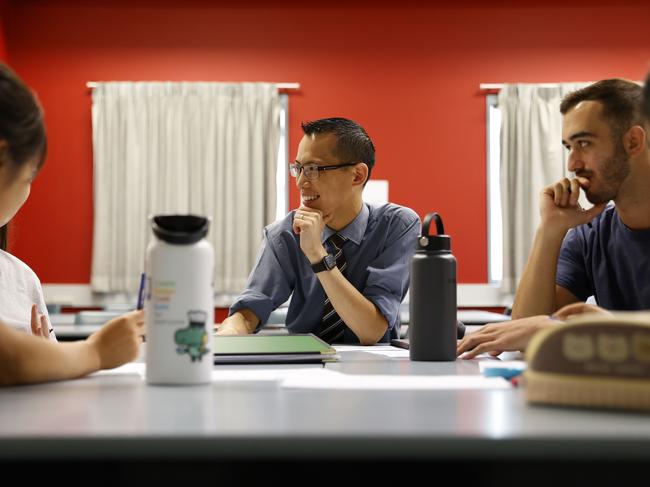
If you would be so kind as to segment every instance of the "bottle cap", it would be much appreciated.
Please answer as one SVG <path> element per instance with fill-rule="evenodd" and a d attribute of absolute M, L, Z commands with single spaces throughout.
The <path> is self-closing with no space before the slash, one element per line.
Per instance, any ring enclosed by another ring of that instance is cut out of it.
<path fill-rule="evenodd" d="M 442 220 L 438 213 L 435 212 L 426 214 L 422 227 L 421 235 L 418 239 L 416 245 L 416 251 L 451 251 L 451 240 L 450 236 L 444 234 L 444 228 Z M 429 235 L 429 228 L 432 220 L 435 220 L 437 235 Z"/>
<path fill-rule="evenodd" d="M 207 235 L 209 227 L 209 219 L 205 217 L 193 215 L 159 215 L 153 217 L 151 223 L 153 232 L 157 238 L 168 243 L 175 244 L 187 245 L 195 243 L 201 240 Z"/>

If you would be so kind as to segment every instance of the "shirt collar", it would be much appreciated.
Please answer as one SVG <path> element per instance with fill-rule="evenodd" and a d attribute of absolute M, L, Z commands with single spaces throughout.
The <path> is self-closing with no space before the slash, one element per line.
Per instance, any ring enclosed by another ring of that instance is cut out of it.
<path fill-rule="evenodd" d="M 327 226 L 325 226 L 322 236 L 322 244 L 331 236 L 336 233 L 339 234 L 358 245 L 361 243 L 367 227 L 369 216 L 369 210 L 367 205 L 364 202 L 361 209 L 355 218 L 345 227 L 337 232 Z"/>

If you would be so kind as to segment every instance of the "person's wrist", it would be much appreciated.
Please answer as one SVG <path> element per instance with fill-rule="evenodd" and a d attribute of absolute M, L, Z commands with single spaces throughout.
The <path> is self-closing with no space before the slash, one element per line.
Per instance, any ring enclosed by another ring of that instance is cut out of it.
<path fill-rule="evenodd" d="M 230 324 L 222 324 L 217 327 L 215 333 L 218 335 L 239 335 L 239 334 L 235 326 L 233 326 Z"/>
<path fill-rule="evenodd" d="M 103 369 L 102 362 L 102 356 L 100 350 L 100 341 L 98 338 L 96 333 L 94 333 L 81 343 L 83 347 L 83 352 L 87 358 L 90 370 L 94 371 Z"/>
<path fill-rule="evenodd" d="M 554 242 L 562 242 L 567 233 L 571 228 L 570 226 L 566 228 L 562 226 L 555 224 L 550 224 L 542 222 L 537 230 L 537 236 L 545 242 L 549 243 Z"/>
<path fill-rule="evenodd" d="M 328 255 L 327 251 L 323 248 L 313 253 L 310 253 L 307 257 L 311 265 L 312 265 L 316 264 L 320 262 Z"/>
<path fill-rule="evenodd" d="M 240 335 L 238 323 L 231 320 L 228 321 L 224 321 L 216 327 L 216 333 L 219 334 Z"/>
<path fill-rule="evenodd" d="M 255 327 L 243 309 L 226 318 L 221 324 L 216 327 L 216 334 L 242 335 L 246 335 L 254 332 Z"/>

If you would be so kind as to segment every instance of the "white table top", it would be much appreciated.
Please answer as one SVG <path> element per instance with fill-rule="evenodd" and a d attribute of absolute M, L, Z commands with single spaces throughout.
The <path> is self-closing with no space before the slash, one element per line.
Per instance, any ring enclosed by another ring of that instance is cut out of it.
<path fill-rule="evenodd" d="M 534 406 L 527 404 L 521 388 L 488 388 L 432 389 L 431 384 L 439 375 L 478 376 L 479 360 L 442 363 L 411 362 L 400 348 L 384 347 L 341 347 L 341 362 L 326 365 L 324 371 L 344 373 L 358 388 L 324 387 L 329 378 L 313 375 L 313 388 L 293 388 L 280 379 L 301 370 L 324 370 L 319 366 L 219 366 L 214 369 L 220 374 L 211 385 L 190 387 L 148 386 L 142 378 L 142 363 L 72 381 L 0 389 L 0 459 L 81 460 L 85 459 L 187 457 L 245 459 L 254 451 L 256 459 L 332 458 L 370 458 L 387 456 L 398 459 L 504 459 L 586 458 L 597 459 L 628 458 L 650 460 L 650 422 L 647 415 Z M 395 380 L 364 380 L 365 376 L 404 377 L 405 387 L 394 389 Z M 250 371 L 262 369 L 268 377 L 252 380 Z M 419 388 L 414 383 L 421 379 L 428 384 Z M 363 382 L 380 388 L 358 387 Z"/>

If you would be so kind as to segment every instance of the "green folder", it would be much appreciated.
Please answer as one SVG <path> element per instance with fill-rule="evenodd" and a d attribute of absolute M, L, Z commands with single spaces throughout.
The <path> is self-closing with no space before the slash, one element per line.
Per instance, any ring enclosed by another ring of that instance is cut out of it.
<path fill-rule="evenodd" d="M 213 336 L 213 343 L 214 364 L 253 363 L 319 363 L 339 360 L 336 350 L 328 344 L 312 334 L 294 334 L 292 335 L 256 335 L 234 336 Z"/>

